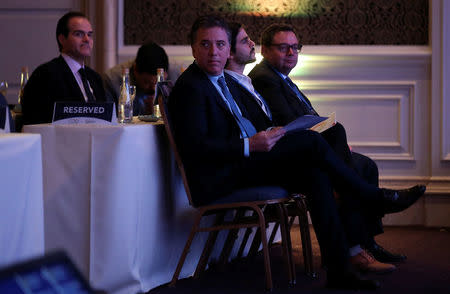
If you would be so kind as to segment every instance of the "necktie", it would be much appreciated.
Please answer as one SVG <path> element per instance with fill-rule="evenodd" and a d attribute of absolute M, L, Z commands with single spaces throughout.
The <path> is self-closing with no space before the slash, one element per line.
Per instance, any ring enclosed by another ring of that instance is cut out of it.
<path fill-rule="evenodd" d="M 318 115 L 317 113 L 308 102 L 306 99 L 297 87 L 288 76 L 287 78 L 286 76 L 285 80 L 291 89 L 295 92 L 297 96 L 303 104 L 304 108 L 305 106 L 308 114 Z"/>
<path fill-rule="evenodd" d="M 86 73 L 84 69 L 85 68 L 80 68 L 78 72 L 79 72 L 82 79 L 82 81 L 86 96 L 87 96 L 88 100 L 87 102 L 95 102 L 95 99 L 91 91 L 87 80 Z"/>
<path fill-rule="evenodd" d="M 259 99 L 256 99 L 260 105 L 261 107 L 269 118 L 271 121 L 272 119 L 272 115 L 270 110 L 268 106 L 262 96 L 255 90 L 254 91 L 256 95 Z"/>
<path fill-rule="evenodd" d="M 226 100 L 227 100 L 230 107 L 233 115 L 240 129 L 243 138 L 247 138 L 252 136 L 256 134 L 256 130 L 250 121 L 241 115 L 240 111 L 239 111 L 235 101 L 232 96 L 226 84 L 224 77 L 223 76 L 218 79 L 218 83 Z"/>

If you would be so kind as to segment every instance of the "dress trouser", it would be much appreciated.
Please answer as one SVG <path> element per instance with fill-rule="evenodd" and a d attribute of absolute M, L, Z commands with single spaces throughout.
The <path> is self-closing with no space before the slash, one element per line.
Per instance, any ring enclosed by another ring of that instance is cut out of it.
<path fill-rule="evenodd" d="M 343 194 L 350 195 L 355 202 L 375 206 L 382 212 L 381 201 L 382 193 L 377 187 L 367 183 L 351 168 L 340 159 L 320 134 L 312 131 L 298 131 L 285 136 L 279 140 L 270 152 L 258 152 L 254 153 L 236 168 L 236 175 L 240 180 L 237 187 L 261 185 L 280 185 L 292 192 L 304 193 L 308 198 L 308 203 L 314 228 L 319 242 L 324 263 L 329 269 L 338 271 L 348 266 L 348 243 L 333 194 L 333 188 Z"/>
<path fill-rule="evenodd" d="M 374 242 L 374 236 L 383 232 L 381 217 L 372 211 L 370 206 L 366 207 L 361 207 L 354 203 L 347 203 L 345 199 L 349 197 L 343 195 L 344 201 L 341 201 L 340 213 L 347 235 L 350 246 L 358 245 L 367 246 Z M 347 141 L 345 128 L 338 122 L 335 126 L 322 133 L 322 135 L 336 153 L 348 166 L 352 168 L 365 180 L 369 183 L 378 187 L 378 168 L 373 160 L 361 154 L 350 151 Z"/>

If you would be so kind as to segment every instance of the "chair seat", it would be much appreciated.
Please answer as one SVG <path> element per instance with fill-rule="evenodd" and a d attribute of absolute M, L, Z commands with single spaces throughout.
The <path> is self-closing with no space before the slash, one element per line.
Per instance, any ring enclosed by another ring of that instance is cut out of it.
<path fill-rule="evenodd" d="M 256 201 L 261 201 L 275 199 L 279 199 L 289 197 L 289 192 L 283 188 L 278 186 L 260 186 L 256 187 L 251 187 L 239 189 L 227 195 L 216 200 L 209 204 L 221 204 L 234 203 Z"/>

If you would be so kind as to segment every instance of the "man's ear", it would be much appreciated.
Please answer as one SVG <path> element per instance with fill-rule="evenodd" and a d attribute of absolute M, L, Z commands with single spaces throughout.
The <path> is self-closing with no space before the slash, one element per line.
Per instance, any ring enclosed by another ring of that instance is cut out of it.
<path fill-rule="evenodd" d="M 267 50 L 266 46 L 262 45 L 261 46 L 261 55 L 264 56 L 265 56 L 266 50 Z"/>
<path fill-rule="evenodd" d="M 66 39 L 63 34 L 59 34 L 58 36 L 58 40 L 61 45 L 65 39 Z"/>
<path fill-rule="evenodd" d="M 192 55 L 194 58 L 195 60 L 196 58 L 196 53 L 194 47 L 195 46 L 191 46 L 191 51 Z"/>
<path fill-rule="evenodd" d="M 232 52 L 230 48 L 229 53 L 228 59 L 230 60 L 233 60 L 235 55 L 236 54 Z"/>

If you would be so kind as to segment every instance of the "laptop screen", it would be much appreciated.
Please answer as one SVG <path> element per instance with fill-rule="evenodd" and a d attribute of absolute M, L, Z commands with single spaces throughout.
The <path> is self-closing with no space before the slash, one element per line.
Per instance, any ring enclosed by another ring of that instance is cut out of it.
<path fill-rule="evenodd" d="M 56 252 L 45 256 L 22 263 L 14 265 L 4 269 L 0 269 L 0 293 L 17 294 L 94 294 L 94 292 L 78 270 L 65 253 L 61 252 Z"/>

